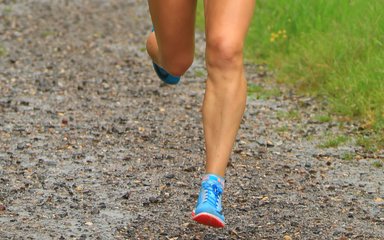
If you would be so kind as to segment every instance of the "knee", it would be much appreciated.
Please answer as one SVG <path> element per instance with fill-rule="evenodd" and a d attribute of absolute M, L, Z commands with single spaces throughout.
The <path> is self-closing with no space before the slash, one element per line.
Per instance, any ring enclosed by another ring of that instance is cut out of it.
<path fill-rule="evenodd" d="M 192 65 L 193 61 L 193 55 L 189 56 L 190 55 L 174 55 L 174 56 L 167 58 L 163 58 L 162 64 L 165 69 L 171 74 L 174 76 L 182 76 L 189 68 Z"/>
<path fill-rule="evenodd" d="M 243 49 L 243 42 L 230 39 L 228 36 L 222 35 L 224 36 L 207 39 L 206 54 L 206 63 L 208 68 L 214 68 L 229 69 L 238 68 L 242 66 Z"/>

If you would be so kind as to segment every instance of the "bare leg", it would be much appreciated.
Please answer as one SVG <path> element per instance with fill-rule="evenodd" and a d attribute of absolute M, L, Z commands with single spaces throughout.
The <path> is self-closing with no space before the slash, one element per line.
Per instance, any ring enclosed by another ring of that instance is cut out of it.
<path fill-rule="evenodd" d="M 224 176 L 228 161 L 232 151 L 233 146 L 245 107 L 246 101 L 246 92 L 247 84 L 244 76 L 243 63 L 243 43 L 252 17 L 255 4 L 255 0 L 242 0 L 241 2 L 230 0 L 205 0 L 206 35 L 207 39 L 206 59 L 208 74 L 206 85 L 206 89 L 203 106 L 203 121 L 206 146 L 206 172 L 222 176 Z"/>
<path fill-rule="evenodd" d="M 196 0 L 148 0 L 152 21 L 154 25 L 155 31 L 148 36 L 147 43 L 147 49 L 148 53 L 154 62 L 161 66 L 174 76 L 181 76 L 189 67 L 192 64 L 194 55 L 194 33 L 196 6 Z"/>

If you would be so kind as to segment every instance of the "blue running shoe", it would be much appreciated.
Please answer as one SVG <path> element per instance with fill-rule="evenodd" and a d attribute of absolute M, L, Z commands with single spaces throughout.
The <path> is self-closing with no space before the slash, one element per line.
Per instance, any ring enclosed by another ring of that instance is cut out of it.
<path fill-rule="evenodd" d="M 176 84 L 180 81 L 180 77 L 176 76 L 174 76 L 169 73 L 164 69 L 158 65 L 154 62 L 153 63 L 153 67 L 158 77 L 164 82 L 168 84 Z M 154 26 L 152 29 L 152 32 L 154 32 Z"/>
<path fill-rule="evenodd" d="M 168 84 L 176 84 L 180 81 L 180 77 L 174 76 L 169 73 L 164 69 L 153 62 L 153 66 L 156 73 L 159 78 L 164 82 Z"/>
<path fill-rule="evenodd" d="M 222 213 L 222 207 L 221 202 L 224 185 L 224 179 L 212 174 L 207 174 L 203 179 L 202 185 L 200 191 L 198 200 L 195 208 L 192 213 L 192 219 L 199 223 L 217 228 L 223 228 L 225 225 L 225 221 L 224 216 Z"/>

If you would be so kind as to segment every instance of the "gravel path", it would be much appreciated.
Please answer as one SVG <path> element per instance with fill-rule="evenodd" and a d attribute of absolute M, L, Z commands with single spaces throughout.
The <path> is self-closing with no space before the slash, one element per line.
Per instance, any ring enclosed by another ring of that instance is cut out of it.
<path fill-rule="evenodd" d="M 189 218 L 195 203 L 203 169 L 204 151 L 200 109 L 204 91 L 203 35 L 197 34 L 197 55 L 195 63 L 178 86 L 163 86 L 156 77 L 144 49 L 144 40 L 151 27 L 147 11 L 146 1 L 132 0 L 78 0 L 74 1 L 22 0 L 0 0 L 0 239 L 286 239 L 384 239 L 384 168 L 372 166 L 374 162 L 383 158 L 384 153 L 374 155 L 363 151 L 352 143 L 336 148 L 319 148 L 324 136 L 346 134 L 357 126 L 345 125 L 342 129 L 338 123 L 312 120 L 323 110 L 312 99 L 294 95 L 283 89 L 279 95 L 266 98 L 249 97 L 247 108 L 228 170 L 224 204 L 227 226 L 219 230 L 197 225 Z M 257 66 L 247 64 L 247 75 L 250 82 L 266 89 L 273 88 Z"/>

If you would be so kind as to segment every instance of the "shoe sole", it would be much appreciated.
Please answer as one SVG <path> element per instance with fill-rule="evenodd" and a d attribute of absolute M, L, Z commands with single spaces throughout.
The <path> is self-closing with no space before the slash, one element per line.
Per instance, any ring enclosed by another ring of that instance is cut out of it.
<path fill-rule="evenodd" d="M 196 215 L 194 214 L 196 213 L 192 212 L 192 219 L 197 222 L 204 225 L 210 226 L 216 228 L 223 228 L 225 225 L 225 223 L 219 218 L 211 214 L 203 212 Z"/>

